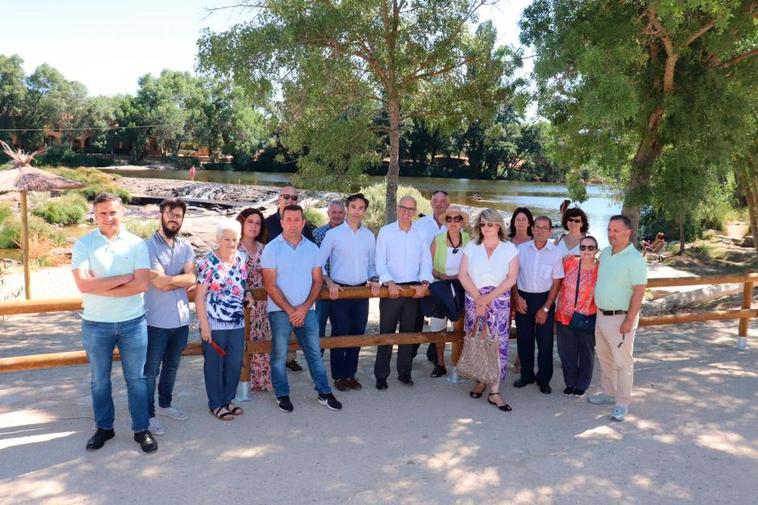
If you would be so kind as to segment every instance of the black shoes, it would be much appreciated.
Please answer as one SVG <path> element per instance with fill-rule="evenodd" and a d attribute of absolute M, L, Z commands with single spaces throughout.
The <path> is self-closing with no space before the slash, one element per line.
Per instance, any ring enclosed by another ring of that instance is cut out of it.
<path fill-rule="evenodd" d="M 115 437 L 115 433 L 113 429 L 109 430 L 98 428 L 91 438 L 87 441 L 86 446 L 86 450 L 91 451 L 97 450 L 103 447 L 106 441 L 107 441 Z"/>
<path fill-rule="evenodd" d="M 296 360 L 291 360 L 286 363 L 286 367 L 292 372 L 295 373 L 299 373 L 303 372 L 303 368 L 298 364 Z"/>
<path fill-rule="evenodd" d="M 435 365 L 434 369 L 431 374 L 430 376 L 433 378 L 437 378 L 443 376 L 447 374 L 447 372 L 446 368 L 438 365 Z"/>
<path fill-rule="evenodd" d="M 408 376 L 402 376 L 397 379 L 402 383 L 408 386 L 413 386 L 413 380 Z"/>
<path fill-rule="evenodd" d="M 505 412 L 509 412 L 512 411 L 512 407 L 508 404 L 507 403 L 503 403 L 503 405 L 499 405 L 495 402 L 491 400 L 491 397 L 496 396 L 500 397 L 499 393 L 490 393 L 487 398 L 488 403 L 496 407 L 500 410 Z M 502 397 L 501 400 L 502 402 Z"/>
<path fill-rule="evenodd" d="M 551 394 L 552 390 L 550 386 L 547 384 L 540 384 L 539 387 L 540 392 L 544 394 Z"/>
<path fill-rule="evenodd" d="M 376 389 L 379 390 L 384 390 L 388 388 L 387 380 L 385 379 L 376 379 Z"/>
<path fill-rule="evenodd" d="M 151 453 L 157 451 L 158 447 L 157 442 L 150 431 L 146 430 L 141 432 L 134 432 L 134 438 L 135 442 L 139 443 L 141 448 L 143 452 L 147 453 Z"/>
<path fill-rule="evenodd" d="M 525 381 L 524 379 L 520 378 L 515 381 L 514 380 L 513 386 L 516 388 L 522 388 L 526 386 L 535 382 L 534 380 L 530 381 Z"/>
<path fill-rule="evenodd" d="M 342 404 L 336 399 L 332 393 L 323 394 L 319 393 L 318 397 L 318 401 L 323 405 L 324 405 L 331 410 L 337 411 L 342 409 Z"/>
<path fill-rule="evenodd" d="M 569 396 L 573 396 L 574 394 L 575 388 L 571 387 L 566 387 L 563 392 L 564 395 Z"/>
<path fill-rule="evenodd" d="M 586 390 L 575 388 L 574 387 L 572 394 L 573 396 L 578 397 L 583 397 L 585 394 Z"/>
<path fill-rule="evenodd" d="M 294 406 L 290 400 L 289 396 L 281 396 L 276 398 L 279 409 L 283 412 L 290 413 L 294 410 Z"/>

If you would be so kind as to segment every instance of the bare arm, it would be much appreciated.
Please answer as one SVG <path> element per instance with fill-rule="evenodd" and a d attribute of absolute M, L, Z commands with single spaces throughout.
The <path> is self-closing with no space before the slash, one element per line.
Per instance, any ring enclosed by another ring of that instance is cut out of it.
<path fill-rule="evenodd" d="M 548 294 L 547 300 L 543 306 L 537 312 L 535 319 L 535 324 L 541 325 L 545 323 L 547 319 L 548 313 L 558 295 L 563 279 L 553 279 L 551 288 Z"/>
<path fill-rule="evenodd" d="M 198 284 L 195 290 L 195 307 L 199 325 L 200 332 L 202 340 L 209 342 L 211 341 L 211 335 L 207 311 L 205 304 L 205 299 L 207 292 L 207 286 L 203 284 Z"/>
<path fill-rule="evenodd" d="M 631 332 L 636 319 L 640 312 L 646 286 L 644 285 L 633 285 L 633 293 L 631 298 L 627 315 L 620 328 L 620 333 L 625 334 Z"/>
<path fill-rule="evenodd" d="M 133 277 L 129 282 L 120 285 L 102 293 L 103 296 L 116 297 L 124 297 L 146 292 L 149 288 L 150 270 L 146 268 L 142 269 L 135 269 Z"/>
<path fill-rule="evenodd" d="M 300 306 L 305 306 L 308 310 L 318 298 L 322 287 L 324 283 L 321 268 L 312 268 L 312 285 L 307 300 Z"/>
<path fill-rule="evenodd" d="M 167 291 L 179 288 L 186 288 L 194 285 L 197 281 L 195 266 L 195 262 L 187 262 L 184 266 L 183 273 L 175 276 L 169 276 L 155 270 L 151 270 L 151 282 L 153 286 L 160 290 Z"/>
<path fill-rule="evenodd" d="M 101 295 L 112 289 L 129 282 L 134 279 L 134 275 L 128 274 L 97 278 L 93 277 L 87 272 L 80 269 L 74 269 L 72 272 L 77 287 L 81 293 Z"/>

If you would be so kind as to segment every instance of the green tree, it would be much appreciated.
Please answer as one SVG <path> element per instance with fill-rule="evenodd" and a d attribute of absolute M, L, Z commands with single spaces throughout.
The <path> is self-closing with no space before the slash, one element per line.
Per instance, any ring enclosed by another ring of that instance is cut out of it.
<path fill-rule="evenodd" d="M 733 152 L 748 146 L 744 133 L 750 110 L 743 102 L 758 81 L 756 20 L 758 5 L 754 0 L 690 0 L 601 0 L 590 2 L 571 0 L 536 0 L 525 12 L 521 24 L 523 41 L 536 49 L 535 72 L 541 113 L 551 120 L 559 140 L 556 151 L 575 172 L 593 165 L 618 183 L 624 194 L 623 213 L 638 227 L 640 206 L 650 200 L 654 183 L 667 177 L 656 177 L 657 172 L 676 165 L 681 177 L 698 178 L 701 171 L 682 167 L 705 166 L 723 168 Z M 571 179 L 578 182 L 576 173 Z"/>
<path fill-rule="evenodd" d="M 0 129 L 11 129 L 16 127 L 23 110 L 23 104 L 26 93 L 26 88 L 24 84 L 23 60 L 17 55 L 8 56 L 0 55 Z M 0 131 L 0 139 L 14 143 L 15 137 L 9 132 Z"/>
<path fill-rule="evenodd" d="M 253 92 L 267 94 L 278 89 L 283 97 L 282 116 L 283 139 L 289 147 L 302 148 L 301 171 L 315 175 L 324 173 L 323 167 L 329 167 L 340 181 L 357 172 L 362 165 L 376 161 L 377 133 L 388 132 L 389 142 L 386 205 L 388 221 L 394 219 L 399 167 L 401 126 L 408 117 L 440 122 L 454 115 L 476 116 L 511 98 L 513 92 L 503 81 L 513 57 L 492 50 L 496 40 L 493 27 L 488 24 L 472 35 L 470 27 L 476 20 L 477 10 L 489 0 L 373 0 L 334 2 L 264 0 L 255 4 L 245 4 L 251 11 L 251 21 L 239 24 L 225 33 L 204 32 L 199 41 L 200 68 L 233 76 L 236 82 Z M 387 117 L 386 130 L 374 121 L 378 111 Z"/>

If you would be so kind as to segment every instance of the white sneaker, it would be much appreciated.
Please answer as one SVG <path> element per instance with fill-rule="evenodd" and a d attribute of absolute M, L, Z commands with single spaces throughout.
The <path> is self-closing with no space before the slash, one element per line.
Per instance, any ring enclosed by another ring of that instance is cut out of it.
<path fill-rule="evenodd" d="M 188 419 L 188 415 L 180 409 L 174 406 L 170 406 L 165 408 L 161 407 L 157 408 L 157 413 L 159 414 L 176 420 L 183 421 Z"/>
<path fill-rule="evenodd" d="M 161 436 L 165 434 L 165 430 L 160 423 L 157 417 L 153 417 L 149 419 L 149 426 L 148 428 L 151 433 L 155 435 Z"/>

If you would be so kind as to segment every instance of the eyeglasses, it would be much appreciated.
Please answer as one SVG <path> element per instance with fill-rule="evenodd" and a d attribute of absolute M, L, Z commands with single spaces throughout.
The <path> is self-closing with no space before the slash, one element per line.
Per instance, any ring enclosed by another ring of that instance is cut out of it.
<path fill-rule="evenodd" d="M 596 250 L 596 246 L 592 245 L 580 245 L 579 247 L 580 251 L 592 251 Z"/>
<path fill-rule="evenodd" d="M 463 221 L 463 216 L 457 215 L 459 216 L 446 216 L 445 221 L 445 222 L 449 223 L 454 222 L 459 223 Z"/>
<path fill-rule="evenodd" d="M 183 220 L 185 214 L 181 213 L 164 212 L 164 216 L 165 215 L 169 218 L 179 220 Z"/>
<path fill-rule="evenodd" d="M 284 200 L 293 201 L 293 202 L 298 200 L 298 195 L 295 195 L 284 194 L 280 195 Z"/>
<path fill-rule="evenodd" d="M 479 223 L 479 227 L 482 228 L 489 228 L 497 226 L 500 226 L 496 223 L 488 222 L 484 222 L 484 221 Z"/>
<path fill-rule="evenodd" d="M 537 230 L 545 231 L 549 231 L 551 228 L 547 226 L 540 226 L 534 225 L 533 228 Z"/>
<path fill-rule="evenodd" d="M 567 222 L 578 223 L 582 224 L 582 218 L 578 217 L 576 218 L 567 218 Z"/>
<path fill-rule="evenodd" d="M 416 209 L 415 207 L 407 207 L 402 205 L 398 205 L 398 209 L 409 212 L 413 212 L 417 210 Z"/>

